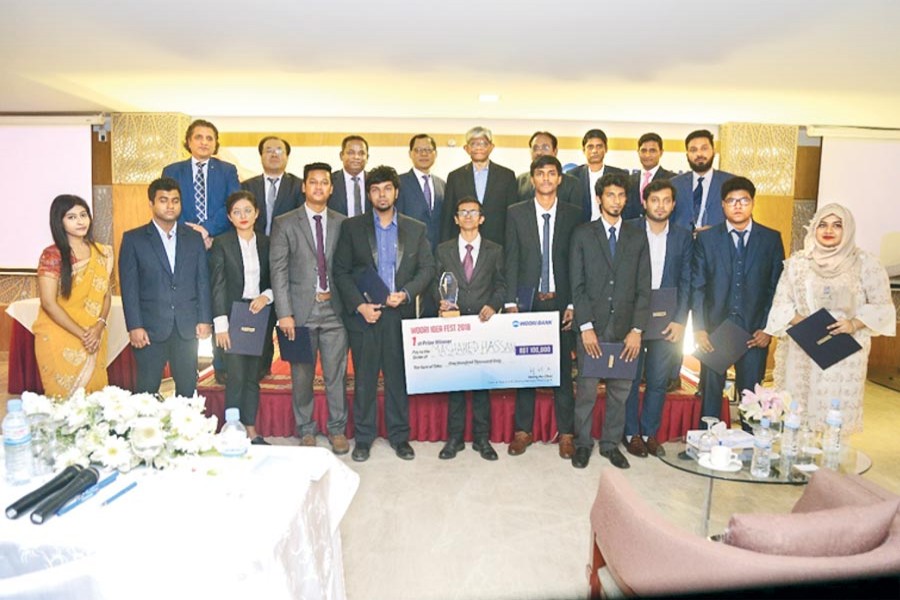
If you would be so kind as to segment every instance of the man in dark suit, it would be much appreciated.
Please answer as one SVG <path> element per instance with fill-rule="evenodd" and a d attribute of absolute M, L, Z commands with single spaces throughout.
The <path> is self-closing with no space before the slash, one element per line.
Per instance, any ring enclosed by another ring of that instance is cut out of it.
<path fill-rule="evenodd" d="M 715 155 L 713 134 L 707 130 L 696 130 L 688 134 L 685 141 L 686 154 L 691 171 L 673 177 L 672 182 L 679 200 L 671 220 L 681 227 L 693 230 L 703 230 L 724 222 L 725 218 L 720 202 L 723 183 L 735 175 L 712 168 Z"/>
<path fill-rule="evenodd" d="M 579 208 L 558 200 L 556 193 L 560 183 L 562 171 L 560 162 L 553 155 L 542 155 L 532 162 L 530 170 L 536 195 L 532 200 L 515 204 L 509 208 L 506 222 L 505 270 L 507 290 L 506 312 L 516 312 L 520 309 L 534 311 L 558 311 L 562 329 L 560 333 L 560 386 L 554 390 L 556 415 L 559 435 L 559 453 L 562 458 L 571 458 L 574 453 L 572 366 L 571 357 L 573 342 L 571 333 L 573 314 L 569 273 L 569 245 L 575 228 L 581 221 Z M 521 388 L 516 391 L 515 425 L 514 439 L 508 448 L 508 454 L 515 456 L 523 453 L 533 440 L 535 393 L 534 388 Z"/>
<path fill-rule="evenodd" d="M 425 223 L 427 235 L 432 251 L 436 250 L 440 235 L 440 222 L 446 183 L 440 178 L 430 173 L 437 156 L 436 144 L 433 138 L 426 134 L 417 134 L 410 139 L 409 145 L 410 149 L 409 154 L 413 167 L 409 172 L 400 175 L 400 191 L 396 206 L 400 213 Z M 437 313 L 437 305 L 431 294 L 423 294 L 420 298 L 419 317 L 435 317 Z"/>
<path fill-rule="evenodd" d="M 582 217 L 583 222 L 590 222 L 599 218 L 600 210 L 595 198 L 596 183 L 604 174 L 613 173 L 628 174 L 627 170 L 605 164 L 605 156 L 607 152 L 607 136 L 602 129 L 590 129 L 583 137 L 582 142 L 583 152 L 587 162 L 570 171 L 570 175 L 579 179 L 582 185 L 583 194 L 581 199 Z"/>
<path fill-rule="evenodd" d="M 752 182 L 744 177 L 735 177 L 723 183 L 721 191 L 721 207 L 726 221 L 699 233 L 695 240 L 692 270 L 692 311 L 695 342 L 702 352 L 713 352 L 708 334 L 728 319 L 753 335 L 747 344 L 748 350 L 735 364 L 737 390 L 752 389 L 764 376 L 770 338 L 764 331 L 777 283 L 783 269 L 784 251 L 780 233 L 753 221 L 752 214 L 756 189 Z M 720 418 L 721 404 L 725 375 L 707 368 L 702 393 L 702 415 Z"/>
<path fill-rule="evenodd" d="M 399 213 L 394 206 L 398 197 L 399 177 L 392 167 L 380 166 L 367 174 L 367 191 L 372 211 L 349 219 L 343 223 L 334 259 L 334 279 L 345 309 L 343 316 L 349 334 L 355 374 L 354 413 L 356 443 L 352 455 L 353 460 L 360 462 L 369 458 L 372 443 L 376 436 L 376 388 L 379 371 L 383 372 L 385 392 L 385 418 L 390 444 L 400 458 L 410 460 L 416 455 L 408 442 L 410 429 L 403 354 L 401 320 L 415 317 L 416 296 L 429 292 L 435 275 L 434 260 L 427 238 L 424 224 Z M 365 297 L 356 284 L 356 277 L 373 269 L 390 292 L 384 304 L 375 304 Z"/>
<path fill-rule="evenodd" d="M 191 153 L 191 158 L 168 165 L 162 170 L 162 177 L 174 178 L 183 194 L 182 211 L 180 221 L 200 233 L 207 249 L 211 246 L 213 237 L 228 230 L 230 226 L 226 214 L 225 201 L 230 194 L 240 189 L 236 168 L 233 164 L 222 161 L 214 157 L 219 151 L 218 131 L 215 125 L 208 121 L 198 119 L 192 122 L 186 132 L 184 148 Z"/>
<path fill-rule="evenodd" d="M 193 397 L 197 381 L 198 338 L 210 337 L 212 318 L 208 263 L 201 234 L 188 227 L 178 225 L 181 208 L 181 197 L 178 182 L 170 178 L 160 178 L 151 183 L 148 190 L 152 218 L 149 224 L 124 232 L 119 259 L 120 283 L 125 320 L 137 365 L 136 392 L 158 393 L 163 369 L 168 360 L 175 383 L 177 396 Z"/>
<path fill-rule="evenodd" d="M 297 208 L 305 201 L 302 188 L 303 180 L 286 171 L 291 148 L 287 141 L 275 136 L 267 136 L 260 141 L 258 147 L 264 173 L 241 182 L 241 188 L 253 193 L 259 206 L 259 214 L 255 227 L 258 232 L 269 236 L 275 217 Z"/>
<path fill-rule="evenodd" d="M 546 154 L 556 157 L 558 153 L 558 138 L 550 132 L 540 131 L 534 133 L 529 141 L 532 161 Z M 583 191 L 580 179 L 569 174 L 563 173 L 561 183 L 557 191 L 558 198 L 563 202 L 573 204 L 580 209 L 582 203 Z M 535 191 L 530 172 L 524 172 L 517 177 L 518 201 L 529 201 L 535 198 Z"/>
<path fill-rule="evenodd" d="M 651 270 L 647 236 L 634 222 L 622 222 L 621 213 L 626 203 L 628 179 L 624 174 L 611 173 L 603 176 L 595 186 L 601 210 L 600 219 L 577 228 L 572 241 L 571 256 L 572 293 L 575 310 L 575 322 L 580 335 L 576 337 L 579 363 L 579 373 L 575 411 L 577 437 L 575 454 L 571 462 L 575 468 L 586 468 L 594 444 L 591 432 L 599 379 L 583 376 L 586 355 L 597 360 L 601 355 L 600 341 L 625 343 L 619 358 L 627 361 L 636 360 L 640 351 L 642 332 L 646 329 L 650 315 Z M 617 447 L 624 434 L 626 401 L 633 379 L 606 379 L 606 409 L 600 441 L 600 454 L 618 468 L 629 468 L 629 463 Z"/>
<path fill-rule="evenodd" d="M 644 216 L 643 203 L 643 190 L 651 181 L 672 179 L 676 174 L 661 167 L 659 163 L 663 152 L 663 142 L 660 135 L 650 132 L 642 135 L 638 141 L 638 154 L 642 168 L 632 174 L 629 186 L 627 203 L 622 216 L 625 221 Z"/>
<path fill-rule="evenodd" d="M 488 128 L 474 127 L 467 132 L 465 150 L 471 158 L 471 162 L 449 173 L 441 216 L 441 231 L 440 240 L 445 241 L 456 237 L 459 233 L 454 218 L 458 201 L 464 197 L 476 197 L 482 206 L 482 213 L 485 220 L 480 232 L 483 237 L 504 246 L 506 211 L 509 206 L 515 203 L 517 198 L 516 179 L 512 170 L 488 160 L 493 149 L 492 133 Z"/>
<path fill-rule="evenodd" d="M 345 384 L 348 341 L 347 333 L 340 317 L 343 311 L 339 292 L 333 278 L 333 261 L 345 216 L 326 207 L 327 201 L 332 191 L 330 166 L 324 163 L 311 163 L 304 167 L 304 181 L 305 205 L 276 218 L 272 234 L 270 259 L 272 275 L 272 285 L 279 328 L 290 341 L 294 339 L 296 326 L 308 328 L 313 358 L 320 354 L 329 413 L 327 432 L 335 454 L 345 454 L 350 450 L 346 436 L 347 408 Z M 313 418 L 313 382 L 316 368 L 313 364 L 291 363 L 293 410 L 302 446 L 316 446 L 317 425 Z"/>
<path fill-rule="evenodd" d="M 339 156 L 342 162 L 342 168 L 333 172 L 331 179 L 333 190 L 327 204 L 330 209 L 350 217 L 366 212 L 366 177 L 365 168 L 368 158 L 368 143 L 363 137 L 356 135 L 350 135 L 343 139 Z"/>
<path fill-rule="evenodd" d="M 463 198 L 457 204 L 456 222 L 460 229 L 460 237 L 439 244 L 436 255 L 436 275 L 434 295 L 444 317 L 446 311 L 459 311 L 454 314 L 471 315 L 477 314 L 482 322 L 487 321 L 502 308 L 505 298 L 503 251 L 499 245 L 481 237 L 479 233 L 479 226 L 484 219 L 481 213 L 481 204 L 474 198 Z M 485 460 L 498 460 L 498 455 L 489 442 L 490 426 L 490 399 L 488 390 L 476 390 L 472 392 L 473 448 Z M 455 391 L 449 393 L 448 412 L 448 440 L 439 454 L 439 459 L 453 459 L 457 453 L 465 448 L 463 437 L 465 428 L 466 404 L 464 391 Z M 439 286 L 443 272 L 451 272 L 458 283 L 458 297 L 454 306 L 446 300 L 441 300 Z"/>
<path fill-rule="evenodd" d="M 690 282 L 692 251 L 692 234 L 669 221 L 677 201 L 671 184 L 666 178 L 650 182 L 645 188 L 643 206 L 647 216 L 636 221 L 640 229 L 646 232 L 651 265 L 651 289 L 672 288 L 676 290 L 676 304 L 674 313 L 669 315 L 670 319 L 662 331 L 663 339 L 643 340 L 635 378 L 627 400 L 625 432 L 628 453 L 640 457 L 665 454 L 656 437 L 660 424 L 669 377 L 675 357 L 681 355 L 680 348 L 690 305 Z M 639 386 L 646 366 L 646 387 L 642 408 L 639 412 Z"/>

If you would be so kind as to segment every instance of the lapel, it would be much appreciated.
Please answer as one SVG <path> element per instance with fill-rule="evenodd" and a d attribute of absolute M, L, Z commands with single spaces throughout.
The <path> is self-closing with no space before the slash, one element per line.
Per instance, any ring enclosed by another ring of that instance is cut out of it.
<path fill-rule="evenodd" d="M 609 250 L 609 242 L 603 221 L 598 218 L 597 220 L 591 223 L 591 225 L 597 238 L 602 254 L 610 267 L 613 267 L 615 261 Z M 620 230 L 620 234 L 617 243 L 621 241 L 621 227 Z"/>
<path fill-rule="evenodd" d="M 325 250 L 327 259 L 333 256 L 335 250 L 341 224 L 337 216 L 339 214 L 326 208 L 327 217 L 326 234 L 326 246 Z"/>
<path fill-rule="evenodd" d="M 719 248 L 717 254 L 720 260 L 724 265 L 725 271 L 731 276 L 732 270 L 732 266 L 735 249 L 733 238 L 728 232 L 726 223 L 721 223 L 714 229 L 716 237 L 714 247 Z"/>
<path fill-rule="evenodd" d="M 398 241 L 396 253 L 395 266 L 395 273 L 399 272 L 404 253 L 403 253 L 405 242 L 405 228 L 401 227 L 401 215 L 397 212 L 396 207 L 394 209 L 397 221 L 397 237 Z"/>
<path fill-rule="evenodd" d="M 526 227 L 527 239 L 522 240 L 521 247 L 529 247 L 537 249 L 537 254 L 539 261 L 542 254 L 542 249 L 537 221 L 537 211 L 535 205 L 534 200 L 526 201 L 526 216 L 528 220 Z"/>
<path fill-rule="evenodd" d="M 187 245 L 188 230 L 184 224 L 180 224 L 176 229 L 176 241 L 175 270 L 174 275 L 176 280 L 184 267 L 183 266 L 185 260 L 184 256 L 188 250 Z M 165 252 L 162 253 L 165 257 Z"/>
<path fill-rule="evenodd" d="M 666 240 L 666 251 L 661 282 L 666 282 L 671 274 L 673 268 L 672 263 L 676 253 L 675 244 L 677 240 L 675 238 L 676 234 L 672 225 L 672 222 L 670 218 L 669 225 L 669 229 Z M 645 218 L 640 218 L 641 231 L 646 232 L 646 222 Z"/>
<path fill-rule="evenodd" d="M 313 225 L 310 221 L 304 206 L 298 212 L 299 229 L 301 237 L 306 241 L 313 256 L 316 256 L 316 242 L 312 233 L 311 226 Z M 326 236 L 326 240 L 330 238 L 330 236 Z"/>
<path fill-rule="evenodd" d="M 432 214 L 432 208 L 428 206 L 423 190 L 419 182 L 419 180 L 414 170 L 409 170 L 409 180 L 406 185 L 409 185 L 417 204 L 421 205 L 425 214 L 430 218 Z M 432 193 L 432 202 L 435 203 L 435 195 L 434 178 L 432 175 L 429 179 L 429 183 Z"/>
<path fill-rule="evenodd" d="M 174 274 L 169 264 L 168 258 L 159 233 L 152 220 L 147 226 L 147 233 L 150 239 L 150 243 L 155 253 L 162 264 L 164 272 L 168 273 L 171 278 Z M 176 269 L 177 267 L 177 251 L 176 253 Z M 176 228 L 179 229 L 185 225 L 181 225 Z"/>
<path fill-rule="evenodd" d="M 481 247 L 480 247 L 477 260 L 475 261 L 472 278 L 469 284 L 474 283 L 485 269 L 484 265 L 490 258 L 491 249 L 485 245 L 485 240 L 482 235 Z M 457 251 L 457 263 L 460 262 L 460 268 L 462 265 L 459 259 Z"/>
<path fill-rule="evenodd" d="M 463 169 L 464 178 L 463 179 L 465 187 L 464 188 L 464 192 L 459 198 L 467 195 L 477 198 L 474 176 L 474 166 L 472 162 L 469 162 Z"/>
<path fill-rule="evenodd" d="M 551 251 L 555 257 L 557 255 L 561 245 L 568 245 L 570 241 L 569 239 L 563 240 L 560 232 L 562 227 L 566 226 L 564 212 L 561 208 L 562 201 L 557 196 L 556 205 L 556 218 L 554 219 L 553 240 Z"/>
<path fill-rule="evenodd" d="M 466 281 L 463 268 L 462 267 L 462 262 L 459 256 L 459 251 L 458 244 L 459 236 L 453 238 L 455 243 L 452 245 L 444 258 L 443 262 L 459 283 L 461 287 L 465 287 L 468 289 L 469 282 Z M 437 275 L 440 279 L 442 273 Z M 473 281 L 474 279 L 474 271 L 473 273 Z"/>
<path fill-rule="evenodd" d="M 371 253 L 373 263 L 377 270 L 378 262 L 378 253 L 375 232 L 374 218 L 372 213 L 363 213 L 367 216 L 363 219 L 363 223 Z"/>
<path fill-rule="evenodd" d="M 745 245 L 745 264 L 744 269 L 745 275 L 752 272 L 752 266 L 754 261 L 757 256 L 758 252 L 760 232 L 759 230 L 760 226 L 757 222 L 753 222 L 753 226 L 750 233 L 746 236 Z"/>
<path fill-rule="evenodd" d="M 240 246 L 240 241 L 236 232 L 229 232 L 228 242 L 225 247 L 226 252 L 230 253 L 233 260 L 237 267 L 236 277 L 239 282 L 239 289 L 242 293 L 245 285 L 244 272 L 244 267 L 243 258 Z M 257 248 L 259 248 L 259 234 L 257 234 Z"/>

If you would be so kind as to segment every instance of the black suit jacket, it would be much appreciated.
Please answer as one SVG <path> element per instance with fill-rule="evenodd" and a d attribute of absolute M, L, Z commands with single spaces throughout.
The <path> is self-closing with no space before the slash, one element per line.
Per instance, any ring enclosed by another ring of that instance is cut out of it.
<path fill-rule="evenodd" d="M 333 189 L 332 193 L 327 202 L 327 207 L 344 215 L 348 215 L 347 194 L 343 168 L 335 171 L 331 173 L 331 178 Z M 360 181 L 362 208 L 365 213 L 369 212 L 366 189 L 365 188 L 365 181 Z"/>
<path fill-rule="evenodd" d="M 557 192 L 558 199 L 564 202 L 574 205 L 580 209 L 584 193 L 582 184 L 580 179 L 564 172 L 562 175 L 562 180 Z M 535 189 L 533 185 L 530 173 L 526 172 L 519 175 L 517 179 L 518 199 L 520 201 L 534 200 L 535 196 Z"/>
<path fill-rule="evenodd" d="M 365 326 L 355 315 L 358 306 L 366 302 L 356 285 L 354 277 L 369 267 L 377 269 L 377 249 L 373 214 L 368 213 L 344 220 L 333 261 L 334 284 L 338 287 L 345 309 L 344 319 L 348 328 L 358 330 Z M 399 213 L 397 217 L 398 231 L 397 260 L 395 276 L 396 290 L 406 290 L 411 300 L 398 308 L 401 318 L 415 318 L 416 297 L 424 292 L 429 293 L 435 274 L 434 260 L 427 238 L 424 224 Z M 384 310 L 396 310 L 385 307 Z"/>
<path fill-rule="evenodd" d="M 282 176 L 274 206 L 272 221 L 274 224 L 274 218 L 298 207 L 306 201 L 303 192 L 303 179 L 285 171 Z M 241 189 L 249 191 L 255 195 L 259 209 L 259 215 L 255 224 L 255 231 L 268 235 L 271 233 L 265 231 L 268 215 L 268 209 L 266 203 L 266 193 L 268 184 L 265 173 L 248 179 L 241 183 Z"/>
<path fill-rule="evenodd" d="M 727 221 L 699 233 L 695 239 L 692 269 L 692 322 L 695 330 L 714 331 L 730 314 L 733 277 L 734 236 L 727 232 Z M 745 241 L 745 271 L 742 314 L 746 328 L 752 333 L 765 327 L 777 284 L 783 269 L 784 251 L 780 233 L 754 221 L 749 236 Z"/>
<path fill-rule="evenodd" d="M 396 205 L 399 212 L 422 222 L 426 225 L 428 238 L 433 252 L 436 248 L 439 241 L 440 232 L 441 212 L 444 201 L 446 183 L 441 178 L 431 175 L 433 208 L 427 206 L 424 194 L 414 171 L 412 169 L 408 172 L 400 175 L 400 189 Z"/>
<path fill-rule="evenodd" d="M 491 306 L 494 310 L 499 312 L 503 306 L 506 296 L 504 273 L 503 247 L 482 237 L 481 243 L 471 282 L 466 280 L 459 252 L 458 238 L 445 241 L 438 246 L 435 258 L 436 264 L 436 276 L 433 290 L 435 301 L 438 305 L 441 299 L 439 288 L 440 278 L 444 272 L 451 272 L 458 282 L 459 292 L 457 303 L 461 314 L 468 315 L 478 314 L 485 305 Z"/>
<path fill-rule="evenodd" d="M 661 288 L 677 288 L 677 306 L 672 320 L 682 325 L 686 323 L 691 301 L 691 274 L 693 250 L 693 237 L 691 232 L 675 224 L 669 220 L 669 233 L 666 238 L 666 253 L 661 282 Z M 642 217 L 633 221 L 646 235 L 646 219 Z"/>
<path fill-rule="evenodd" d="M 569 174 L 578 179 L 582 183 L 583 193 L 581 201 L 582 215 L 582 221 L 586 223 L 591 221 L 592 207 L 596 203 L 595 196 L 595 190 L 591 189 L 589 172 L 589 168 L 587 164 L 583 164 L 571 170 Z M 604 165 L 604 175 L 611 173 L 620 173 L 625 175 L 629 175 L 627 170 L 609 165 Z"/>
<path fill-rule="evenodd" d="M 507 295 L 507 303 L 515 303 L 519 287 L 533 288 L 537 293 L 540 282 L 542 257 L 535 200 L 515 204 L 508 209 L 506 237 L 507 243 L 504 248 Z M 551 251 L 555 289 L 559 307 L 564 308 L 571 303 L 571 291 L 569 267 L 569 249 L 573 233 L 582 220 L 579 209 L 569 204 L 557 201 Z"/>
<path fill-rule="evenodd" d="M 232 303 L 242 299 L 245 280 L 245 270 L 237 232 L 232 230 L 215 237 L 210 251 L 209 258 L 213 313 L 213 317 L 230 316 Z M 256 246 L 259 257 L 260 279 L 260 292 L 271 288 L 269 266 L 269 239 L 266 235 L 256 232 Z"/>
<path fill-rule="evenodd" d="M 621 216 L 624 220 L 629 220 L 641 217 L 645 214 L 641 201 L 640 190 L 640 186 L 643 170 L 638 170 L 630 175 L 629 186 L 627 192 L 627 200 L 626 205 Z M 677 174 L 660 167 L 654 175 L 651 181 L 671 179 Z"/>
<path fill-rule="evenodd" d="M 506 209 L 517 201 L 517 187 L 515 174 L 509 169 L 490 161 L 487 181 L 481 210 L 485 218 L 480 230 L 482 237 L 504 246 Z M 448 176 L 441 216 L 441 230 L 440 241 L 444 241 L 457 237 L 459 230 L 454 221 L 458 201 L 467 195 L 477 199 L 472 162 L 451 172 Z"/>
<path fill-rule="evenodd" d="M 572 293 L 575 312 L 575 331 L 580 330 L 581 326 L 589 322 L 593 324 L 595 332 L 602 341 L 622 341 L 633 327 L 646 330 L 650 315 L 651 268 L 646 232 L 633 222 L 623 222 L 619 232 L 615 257 L 611 256 L 606 232 L 602 220 L 580 225 L 575 232 L 572 243 L 571 260 Z M 612 327 L 612 339 L 604 335 L 610 322 Z"/>

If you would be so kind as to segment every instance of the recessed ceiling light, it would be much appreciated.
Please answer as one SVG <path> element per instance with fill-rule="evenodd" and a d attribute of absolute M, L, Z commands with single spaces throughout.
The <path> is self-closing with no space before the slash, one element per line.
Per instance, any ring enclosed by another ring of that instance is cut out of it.
<path fill-rule="evenodd" d="M 498 94 L 479 94 L 479 102 L 498 102 L 500 98 Z"/>

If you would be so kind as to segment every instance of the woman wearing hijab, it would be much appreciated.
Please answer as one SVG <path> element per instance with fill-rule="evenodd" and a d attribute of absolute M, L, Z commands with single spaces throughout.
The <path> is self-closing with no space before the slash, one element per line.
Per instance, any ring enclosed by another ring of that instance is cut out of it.
<path fill-rule="evenodd" d="M 833 398 L 839 399 L 843 417 L 843 431 L 849 434 L 862 431 L 862 403 L 871 337 L 879 335 L 895 336 L 896 314 L 891 298 L 887 273 L 876 258 L 855 245 L 855 223 L 852 213 L 840 204 L 832 203 L 818 209 L 808 226 L 803 248 L 785 261 L 785 268 L 778 284 L 765 332 L 780 338 L 775 355 L 774 386 L 789 392 L 798 401 L 811 427 L 817 430 L 823 430 L 825 417 Z M 829 327 L 832 334 L 851 334 L 863 349 L 823 371 L 786 333 L 787 329 L 823 307 L 838 321 Z"/>

